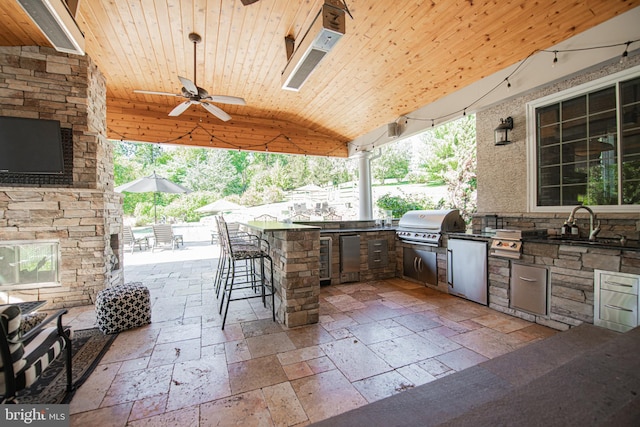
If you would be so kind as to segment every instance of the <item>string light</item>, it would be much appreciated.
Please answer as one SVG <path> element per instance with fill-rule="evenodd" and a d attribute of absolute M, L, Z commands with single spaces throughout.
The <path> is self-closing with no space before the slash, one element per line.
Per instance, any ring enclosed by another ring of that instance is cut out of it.
<path fill-rule="evenodd" d="M 620 62 L 621 63 L 623 63 L 627 61 L 628 55 L 628 51 L 629 45 L 633 42 L 629 41 L 627 43 L 626 41 L 626 46 L 624 51 L 621 57 Z"/>
<path fill-rule="evenodd" d="M 522 69 L 533 55 L 540 52 L 553 53 L 554 57 L 552 64 L 552 67 L 558 63 L 558 53 L 571 52 L 579 52 L 600 49 L 612 48 L 614 47 L 625 46 L 625 50 L 622 54 L 620 62 L 625 62 L 628 57 L 629 46 L 634 43 L 640 42 L 640 38 L 636 40 L 629 41 L 622 43 L 582 48 L 558 50 L 538 50 L 534 51 L 521 61 L 515 69 L 503 80 L 467 106 L 463 108 L 438 117 L 432 118 L 406 117 L 407 120 L 424 121 L 431 121 L 433 128 L 435 121 L 446 121 L 451 118 L 455 118 L 458 114 L 462 113 L 463 116 L 466 116 L 466 110 L 470 108 L 492 93 L 504 83 L 506 83 L 508 91 L 512 86 L 509 79 Z"/>
<path fill-rule="evenodd" d="M 505 81 L 508 90 L 512 87 L 509 78 L 516 74 L 529 60 L 535 54 L 541 52 L 553 53 L 554 57 L 552 63 L 553 68 L 558 62 L 558 53 L 571 52 L 578 52 L 616 47 L 625 45 L 625 49 L 621 56 L 620 62 L 623 63 L 628 59 L 630 45 L 639 42 L 640 38 L 622 43 L 607 45 L 582 48 L 558 50 L 536 50 L 532 52 L 518 64 L 516 68 L 502 81 L 467 106 L 463 108 L 435 118 L 424 118 L 404 116 L 406 124 L 407 120 L 426 121 L 431 121 L 432 127 L 435 127 L 435 122 L 445 121 L 456 116 L 461 113 L 466 117 L 466 110 L 472 107 L 476 104 L 499 88 Z M 306 150 L 296 144 L 291 138 L 281 133 L 266 143 L 258 145 L 246 146 L 240 146 L 224 140 L 215 136 L 198 123 L 191 131 L 166 141 L 158 141 L 157 143 L 162 144 L 171 143 L 180 140 L 188 134 L 192 142 L 192 132 L 199 128 L 210 136 L 210 144 L 213 144 L 213 140 L 215 139 L 232 148 L 237 148 L 240 153 L 243 149 L 250 150 L 254 149 L 257 150 L 263 147 L 266 152 L 268 152 L 268 144 L 282 137 L 299 150 L 304 155 L 309 154 Z M 110 133 L 116 134 L 121 137 L 120 141 L 124 142 L 126 135 L 121 134 L 111 129 L 108 129 Z M 355 151 L 365 150 L 367 146 L 360 147 L 355 144 L 348 142 L 347 145 L 355 146 Z M 338 146 L 325 154 L 329 155 L 343 148 Z M 382 136 L 386 135 L 386 131 L 370 145 L 375 149 L 375 144 Z"/>
<path fill-rule="evenodd" d="M 268 145 L 280 138 L 284 138 L 288 143 L 297 149 L 300 153 L 306 155 L 310 153 L 307 150 L 295 143 L 292 138 L 282 133 L 277 135 L 265 143 L 253 145 L 238 145 L 222 139 L 218 137 L 199 124 L 198 124 L 189 131 L 170 139 L 162 141 L 155 141 L 151 143 L 164 144 L 168 144 L 177 142 L 189 136 L 190 141 L 193 141 L 193 133 L 199 129 L 205 133 L 210 137 L 210 144 L 213 145 L 216 140 L 228 147 L 218 146 L 220 148 L 237 149 L 239 153 L 243 150 L 250 150 L 259 151 L 266 148 L 268 152 Z M 107 131 L 120 137 L 120 141 L 124 142 L 126 136 L 108 127 Z M 337 147 L 325 153 L 326 155 L 330 155 L 344 148 L 340 146 L 335 146 Z"/>

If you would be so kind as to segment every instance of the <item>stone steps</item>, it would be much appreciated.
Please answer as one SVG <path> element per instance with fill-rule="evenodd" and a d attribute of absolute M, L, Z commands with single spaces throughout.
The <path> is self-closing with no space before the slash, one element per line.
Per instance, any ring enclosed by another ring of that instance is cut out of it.
<path fill-rule="evenodd" d="M 583 325 L 457 373 L 315 424 L 313 426 L 393 426 L 474 425 L 600 425 L 614 422 L 621 426 L 639 419 L 640 407 L 640 328 L 622 334 L 587 324 Z"/>

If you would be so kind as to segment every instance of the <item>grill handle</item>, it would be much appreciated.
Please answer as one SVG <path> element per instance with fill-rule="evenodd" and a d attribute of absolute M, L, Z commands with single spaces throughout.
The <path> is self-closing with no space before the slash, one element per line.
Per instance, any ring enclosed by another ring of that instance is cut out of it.
<path fill-rule="evenodd" d="M 451 249 L 447 249 L 447 284 L 452 287 L 453 287 L 453 262 L 452 251 Z"/>

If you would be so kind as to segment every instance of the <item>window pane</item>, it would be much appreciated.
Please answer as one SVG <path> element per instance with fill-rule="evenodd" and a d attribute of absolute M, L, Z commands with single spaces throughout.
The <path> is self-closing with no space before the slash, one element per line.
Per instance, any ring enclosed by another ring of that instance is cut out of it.
<path fill-rule="evenodd" d="M 587 172 L 587 162 L 579 162 L 581 163 L 564 164 L 562 168 L 562 184 L 586 184 L 588 175 Z"/>
<path fill-rule="evenodd" d="M 615 134 L 617 129 L 616 122 L 616 114 L 615 110 L 597 114 L 590 115 L 589 120 L 589 136 L 592 138 L 605 137 L 612 133 Z"/>
<path fill-rule="evenodd" d="M 545 166 L 553 165 L 557 165 L 561 163 L 560 154 L 560 148 L 559 144 L 554 146 L 542 147 L 540 150 L 540 166 L 544 167 Z"/>
<path fill-rule="evenodd" d="M 561 120 L 565 121 L 577 118 L 584 117 L 586 114 L 586 95 L 562 102 L 562 115 Z"/>
<path fill-rule="evenodd" d="M 589 114 L 595 114 L 601 112 L 615 110 L 616 106 L 615 87 L 614 86 L 589 94 Z"/>
<path fill-rule="evenodd" d="M 539 144 L 542 146 L 553 144 L 556 144 L 560 142 L 560 125 L 556 123 L 556 124 L 551 125 L 540 128 L 538 132 L 539 138 Z"/>
<path fill-rule="evenodd" d="M 620 84 L 621 90 L 621 100 L 622 108 L 621 112 L 622 122 L 621 152 L 622 160 L 622 204 L 640 204 L 640 111 L 640 77 Z"/>
<path fill-rule="evenodd" d="M 538 202 L 539 206 L 556 206 L 561 205 L 560 200 L 560 187 L 551 187 L 549 188 L 544 188 L 540 189 L 538 198 Z"/>
<path fill-rule="evenodd" d="M 559 104 L 555 104 L 550 106 L 537 109 L 537 115 L 538 123 L 540 127 L 544 127 L 558 123 L 560 119 L 559 114 Z"/>
<path fill-rule="evenodd" d="M 541 168 L 539 177 L 540 187 L 557 186 L 560 184 L 560 166 L 555 166 L 553 167 L 549 167 Z"/>
<path fill-rule="evenodd" d="M 639 102 L 640 86 L 640 77 L 632 80 L 621 83 L 621 102 L 623 106 Z"/>
<path fill-rule="evenodd" d="M 581 139 L 585 139 L 587 136 L 587 122 L 585 118 L 580 118 L 580 119 L 568 121 L 562 123 L 562 141 L 569 141 Z"/>
<path fill-rule="evenodd" d="M 568 185 L 562 187 L 562 205 L 570 205 L 583 204 L 584 195 L 586 194 L 586 184 L 581 185 Z"/>

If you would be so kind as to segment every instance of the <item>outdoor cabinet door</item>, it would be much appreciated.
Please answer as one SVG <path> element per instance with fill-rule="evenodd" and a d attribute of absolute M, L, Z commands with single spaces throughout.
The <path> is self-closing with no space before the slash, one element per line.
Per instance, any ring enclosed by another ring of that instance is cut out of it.
<path fill-rule="evenodd" d="M 487 290 L 487 242 L 458 239 L 449 239 L 447 246 L 447 278 L 449 293 L 486 305 L 488 301 Z"/>
<path fill-rule="evenodd" d="M 403 248 L 403 272 L 404 276 L 411 278 L 426 284 L 437 286 L 437 258 L 436 253 L 422 250 L 418 250 L 410 248 Z"/>

